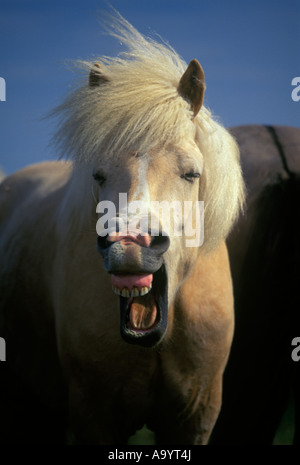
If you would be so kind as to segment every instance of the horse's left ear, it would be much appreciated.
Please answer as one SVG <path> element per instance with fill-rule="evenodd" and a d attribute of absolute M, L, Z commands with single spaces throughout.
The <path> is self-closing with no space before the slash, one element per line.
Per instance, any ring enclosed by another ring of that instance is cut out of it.
<path fill-rule="evenodd" d="M 199 62 L 195 58 L 189 63 L 188 67 L 184 73 L 181 78 L 177 89 L 179 94 L 185 99 L 191 103 L 191 108 L 194 114 L 194 118 L 198 113 L 203 103 L 204 98 L 205 86 L 205 81 L 204 72 Z"/>
<path fill-rule="evenodd" d="M 98 86 L 104 83 L 109 81 L 109 80 L 103 73 L 103 72 L 99 63 L 94 63 L 93 68 L 91 68 L 89 76 L 89 86 L 92 87 Z"/>

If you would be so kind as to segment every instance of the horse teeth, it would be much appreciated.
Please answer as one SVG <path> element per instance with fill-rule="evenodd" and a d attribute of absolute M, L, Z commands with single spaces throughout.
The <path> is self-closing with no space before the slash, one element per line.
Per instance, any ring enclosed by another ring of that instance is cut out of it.
<path fill-rule="evenodd" d="M 136 297 L 140 295 L 139 291 L 137 287 L 133 287 L 131 291 L 131 297 Z"/>
<path fill-rule="evenodd" d="M 149 291 L 150 289 L 146 286 L 145 286 L 141 288 L 140 293 L 141 296 L 146 295 Z"/>
<path fill-rule="evenodd" d="M 140 290 L 136 287 L 134 286 L 131 290 L 131 291 L 126 287 L 124 287 L 121 291 L 121 289 L 115 286 L 112 286 L 112 289 L 114 293 L 123 297 L 134 297 L 143 296 L 147 294 L 151 289 L 152 288 L 152 284 L 151 283 L 149 287 L 145 286 L 140 289 Z"/>
<path fill-rule="evenodd" d="M 128 288 L 124 287 L 126 288 L 123 288 L 121 292 L 121 296 L 126 297 L 130 297 L 130 294 Z"/>
<path fill-rule="evenodd" d="M 112 286 L 112 289 L 115 294 L 120 295 L 121 295 L 121 293 L 120 289 L 115 286 Z"/>

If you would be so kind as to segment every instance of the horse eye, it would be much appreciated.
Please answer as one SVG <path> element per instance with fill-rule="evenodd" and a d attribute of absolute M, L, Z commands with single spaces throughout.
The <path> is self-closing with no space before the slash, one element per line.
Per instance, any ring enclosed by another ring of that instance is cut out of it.
<path fill-rule="evenodd" d="M 182 174 L 181 177 L 182 178 L 188 181 L 189 182 L 193 183 L 195 178 L 199 178 L 200 177 L 200 173 L 190 172 L 184 174 Z"/>
<path fill-rule="evenodd" d="M 97 183 L 101 186 L 105 183 L 106 179 L 106 177 L 102 172 L 98 171 L 99 172 L 93 173 L 93 177 Z"/>

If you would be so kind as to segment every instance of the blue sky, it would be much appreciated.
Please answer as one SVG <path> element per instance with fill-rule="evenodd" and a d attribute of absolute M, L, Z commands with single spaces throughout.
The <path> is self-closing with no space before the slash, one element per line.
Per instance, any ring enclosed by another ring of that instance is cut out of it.
<path fill-rule="evenodd" d="M 211 0 L 110 0 L 114 7 L 141 32 L 147 35 L 159 34 L 171 44 L 186 62 L 195 57 L 200 61 L 205 71 L 207 86 L 205 103 L 226 127 L 244 124 L 280 124 L 300 127 L 300 102 L 294 102 L 291 97 L 293 77 L 300 76 L 300 0 Z M 98 0 L 0 0 L 0 76 L 6 80 L 6 102 L 0 101 L 0 166 L 8 174 L 29 164 L 58 157 L 49 142 L 55 123 L 41 118 L 61 101 L 71 88 L 76 76 L 66 65 L 66 60 L 83 59 L 101 55 L 117 55 L 122 49 L 121 44 L 103 33 L 97 19 L 100 9 L 107 9 L 106 2 Z"/>

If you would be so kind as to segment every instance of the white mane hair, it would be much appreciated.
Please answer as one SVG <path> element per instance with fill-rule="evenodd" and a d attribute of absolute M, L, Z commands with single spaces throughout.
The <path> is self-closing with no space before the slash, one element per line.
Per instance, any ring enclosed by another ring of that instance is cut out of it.
<path fill-rule="evenodd" d="M 226 238 L 244 202 L 244 189 L 239 160 L 239 153 L 236 143 L 228 132 L 213 119 L 209 111 L 203 106 L 198 114 L 194 119 L 189 103 L 179 95 L 177 88 L 181 77 L 188 66 L 168 44 L 144 37 L 116 11 L 103 23 L 110 34 L 126 45 L 127 50 L 115 58 L 100 57 L 90 61 L 79 61 L 79 66 L 85 70 L 85 81 L 52 113 L 59 116 L 60 127 L 53 138 L 62 155 L 74 160 L 74 169 L 70 185 L 70 194 L 64 203 L 70 209 L 70 202 L 83 202 L 83 190 L 91 199 L 91 170 L 101 158 L 116 157 L 131 150 L 148 151 L 158 146 L 166 146 L 170 144 L 183 144 L 190 136 L 195 140 L 204 158 L 204 169 L 200 184 L 199 200 L 204 200 L 205 212 L 205 239 L 203 248 L 209 250 L 215 247 L 221 240 Z M 108 81 L 92 87 L 88 85 L 90 71 L 95 69 L 95 62 L 99 63 L 101 71 Z M 76 214 L 78 227 L 85 225 L 87 218 L 83 208 Z M 66 211 L 61 216 L 66 222 Z M 88 182 L 84 173 L 88 173 Z"/>

